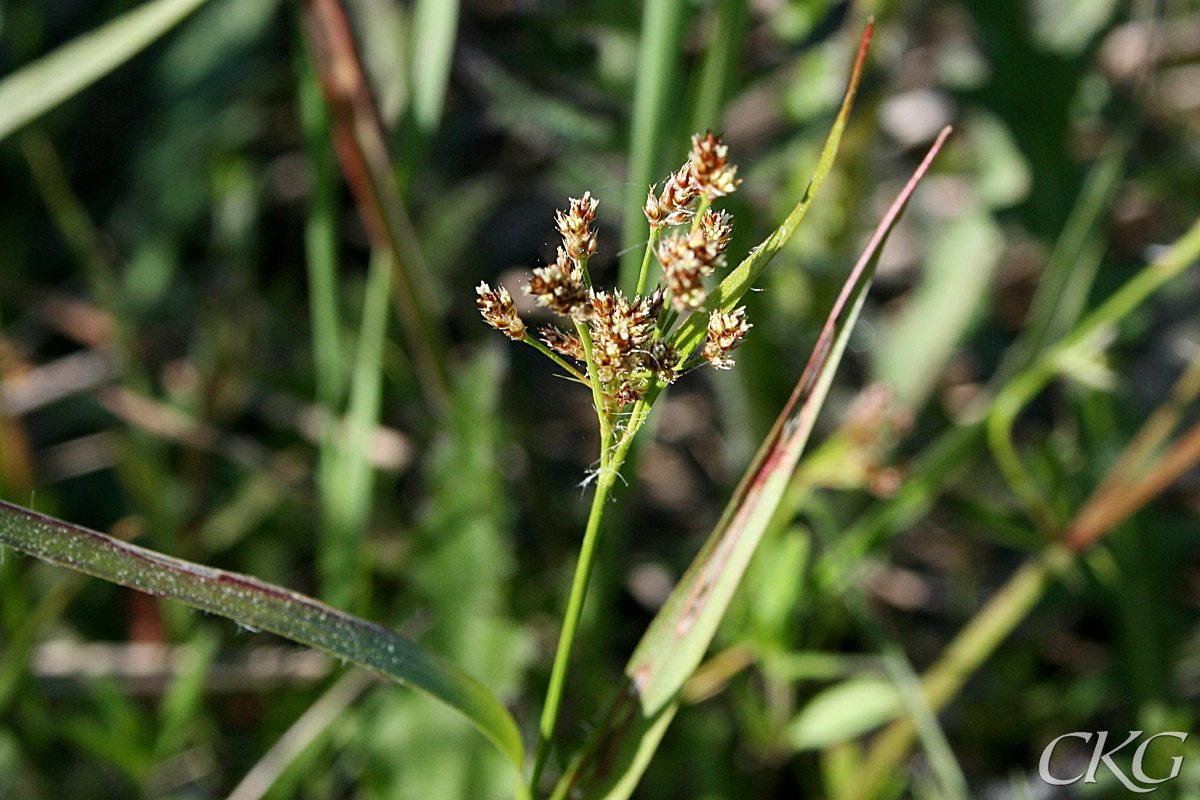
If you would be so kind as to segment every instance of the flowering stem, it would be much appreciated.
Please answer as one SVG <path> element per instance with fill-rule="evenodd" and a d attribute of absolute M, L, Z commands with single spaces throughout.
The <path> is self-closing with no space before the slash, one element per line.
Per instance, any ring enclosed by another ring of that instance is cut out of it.
<path fill-rule="evenodd" d="M 709 208 L 711 203 L 711 198 L 707 195 L 701 195 L 700 200 L 693 216 L 690 230 L 694 233 L 699 229 L 703 217 Z"/>
<path fill-rule="evenodd" d="M 648 240 L 640 270 L 635 296 L 643 295 L 645 290 L 651 260 L 651 256 L 658 241 L 661 231 L 661 226 L 651 226 Z"/>
<path fill-rule="evenodd" d="M 607 499 L 628 448 L 628 435 L 609 461 L 607 457 L 612 435 L 602 433 L 602 464 L 573 580 L 562 630 L 558 644 L 539 728 L 538 740 L 530 782 L 530 792 L 533 797 L 537 797 L 537 788 L 549 751 L 563 691 L 568 663 L 582 613 L 603 515 Z"/>
<path fill-rule="evenodd" d="M 548 357 L 565 370 L 575 379 L 587 385 L 591 385 L 584 374 L 571 365 L 541 342 L 531 336 L 527 333 L 523 341 L 541 352 Z"/>

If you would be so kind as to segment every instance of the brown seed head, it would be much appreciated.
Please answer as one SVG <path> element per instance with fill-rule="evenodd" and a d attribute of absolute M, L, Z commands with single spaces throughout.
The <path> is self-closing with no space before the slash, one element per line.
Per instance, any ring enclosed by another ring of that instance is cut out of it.
<path fill-rule="evenodd" d="M 558 257 L 556 263 L 533 269 L 533 275 L 525 289 L 526 293 L 532 295 L 538 304 L 560 314 L 573 317 L 580 320 L 585 319 L 588 311 L 588 290 L 579 267 L 561 246 L 558 250 Z"/>
<path fill-rule="evenodd" d="M 706 239 L 702 229 L 686 233 L 676 233 L 663 240 L 657 248 L 657 255 L 664 269 L 664 279 L 672 294 L 672 305 L 678 312 L 698 308 L 705 300 L 706 294 L 703 284 L 704 278 L 712 273 L 721 253 L 718 241 Z"/>
<path fill-rule="evenodd" d="M 659 381 L 668 384 L 673 383 L 677 375 L 675 369 L 681 359 L 679 351 L 671 347 L 665 341 L 657 340 L 652 343 L 646 359 L 647 366 Z"/>
<path fill-rule="evenodd" d="M 623 383 L 619 389 L 612 395 L 612 399 L 618 408 L 622 408 L 635 402 L 642 397 L 645 393 L 647 385 L 644 380 Z"/>
<path fill-rule="evenodd" d="M 660 205 L 656 197 L 655 192 L 657 184 L 653 184 L 649 188 L 647 199 L 643 208 L 644 215 L 652 229 L 660 226 L 665 218 L 665 212 Z"/>
<path fill-rule="evenodd" d="M 736 177 L 737 166 L 727 163 L 728 147 L 710 131 L 704 136 L 695 133 L 692 138 L 692 151 L 689 158 L 691 167 L 699 187 L 699 192 L 711 200 L 732 193 L 741 182 Z"/>
<path fill-rule="evenodd" d="M 618 291 L 613 293 L 597 292 L 592 295 L 590 323 L 592 339 L 592 355 L 599 380 L 605 385 L 643 370 L 647 347 L 653 334 L 657 316 L 654 312 L 654 304 L 650 298 L 637 298 L 632 304 Z"/>
<path fill-rule="evenodd" d="M 565 332 L 555 326 L 547 326 L 539 330 L 539 338 L 551 349 L 560 354 L 581 362 L 586 360 L 582 342 L 578 335 Z"/>
<path fill-rule="evenodd" d="M 566 251 L 577 264 L 581 264 L 596 251 L 596 233 L 590 226 L 595 218 L 598 201 L 590 196 L 590 192 L 585 192 L 582 198 L 571 198 L 569 212 L 565 213 L 561 211 L 556 212 L 556 223 L 563 240 Z"/>
<path fill-rule="evenodd" d="M 744 306 L 730 312 L 713 311 L 709 317 L 708 336 L 702 355 L 717 369 L 728 369 L 734 365 L 734 361 L 727 354 L 738 346 L 751 326 L 746 320 Z"/>
<path fill-rule="evenodd" d="M 700 229 L 706 239 L 715 243 L 720 252 L 724 253 L 728 246 L 732 235 L 732 216 L 724 211 L 715 211 L 709 208 L 701 218 Z"/>
<path fill-rule="evenodd" d="M 494 290 L 484 281 L 477 288 L 477 304 L 485 321 L 490 325 L 515 341 L 523 340 L 526 328 L 515 309 L 511 295 L 503 286 Z"/>

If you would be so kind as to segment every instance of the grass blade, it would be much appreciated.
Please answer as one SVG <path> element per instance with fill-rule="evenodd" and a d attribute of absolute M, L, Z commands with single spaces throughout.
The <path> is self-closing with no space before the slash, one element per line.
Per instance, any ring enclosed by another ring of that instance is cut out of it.
<path fill-rule="evenodd" d="M 517 726 L 509 713 L 486 688 L 458 668 L 387 629 L 281 587 L 249 577 L 183 561 L 0 501 L 0 543 L 35 557 L 150 594 L 174 599 L 205 611 L 224 616 L 254 630 L 264 630 L 313 647 L 423 691 L 463 714 L 521 770 L 523 761 L 523 746 Z"/>
<path fill-rule="evenodd" d="M 643 637 L 626 668 L 628 683 L 614 706 L 555 790 L 554 797 L 625 798 L 631 793 L 678 706 L 681 689 L 702 660 L 749 561 L 791 479 L 869 289 L 882 248 L 911 195 L 950 132 L 945 129 L 882 220 L 835 302 L 808 364 L 793 393 L 734 494 L 716 528 Z"/>
<path fill-rule="evenodd" d="M 655 173 L 662 148 L 666 119 L 672 108 L 670 93 L 678 67 L 684 14 L 688 4 L 682 0 L 646 0 L 643 16 L 635 93 L 631 120 L 628 189 L 626 196 L 622 232 L 622 249 L 629 251 L 621 262 L 619 283 L 623 291 L 632 294 L 637 284 L 642 259 L 639 245 L 645 242 L 645 218 L 642 210 L 648 185 L 656 179 Z"/>
<path fill-rule="evenodd" d="M 413 60 L 411 74 L 413 83 L 412 90 L 414 115 L 418 126 L 423 132 L 430 133 L 436 130 L 441 117 L 452 66 L 460 6 L 459 0 L 417 0 L 413 18 Z"/>
<path fill-rule="evenodd" d="M 395 267 L 392 284 L 393 298 L 413 367 L 430 409 L 439 415 L 448 407 L 446 348 L 441 305 L 423 257 L 389 155 L 386 133 L 360 60 L 351 28 L 340 0 L 309 0 L 305 7 L 305 32 L 333 121 L 333 141 L 344 174 L 374 247 L 391 252 Z"/>
<path fill-rule="evenodd" d="M 868 22 L 861 41 L 844 99 L 820 155 L 815 172 L 799 201 L 781 225 L 757 248 L 750 253 L 708 296 L 705 307 L 710 312 L 716 310 L 730 311 L 754 283 L 775 256 L 788 241 L 808 211 L 832 169 L 857 91 L 861 78 L 867 52 L 874 30 L 873 17 Z M 704 340 L 709 315 L 696 313 L 690 316 L 674 335 L 671 344 L 682 352 L 689 353 Z"/>
<path fill-rule="evenodd" d="M 369 452 L 371 436 L 379 422 L 383 388 L 382 362 L 387 330 L 389 290 L 393 274 L 393 262 L 389 253 L 377 250 L 372 255 L 365 291 L 363 311 L 344 424 L 333 432 L 334 446 L 329 450 L 322 449 L 318 482 L 322 503 L 322 546 L 320 561 L 323 589 L 322 596 L 338 607 L 353 607 L 363 597 L 365 576 L 362 559 L 362 539 L 366 531 L 373 493 L 374 469 Z"/>
<path fill-rule="evenodd" d="M 169 31 L 206 0 L 152 0 L 77 38 L 7 76 L 0 83 L 0 140 L 81 91 L 131 58 Z"/>

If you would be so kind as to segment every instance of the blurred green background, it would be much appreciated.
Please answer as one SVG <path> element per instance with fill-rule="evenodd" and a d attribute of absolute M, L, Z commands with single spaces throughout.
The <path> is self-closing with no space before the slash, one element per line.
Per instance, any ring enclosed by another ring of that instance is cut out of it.
<path fill-rule="evenodd" d="M 172 554 L 283 584 L 392 626 L 455 661 L 498 693 L 532 735 L 588 506 L 582 482 L 597 453 L 592 400 L 529 349 L 503 341 L 478 320 L 473 291 L 481 279 L 516 290 L 531 269 L 554 257 L 553 211 L 587 190 L 599 199 L 600 248 L 590 267 L 600 284 L 616 284 L 623 250 L 639 261 L 646 232 L 631 206 L 684 159 L 691 132 L 722 131 L 745 184 L 724 206 L 736 216 L 733 262 L 772 231 L 803 192 L 840 99 L 867 11 L 879 27 L 836 169 L 809 217 L 748 300 L 754 327 L 731 372 L 696 371 L 672 388 L 611 509 L 568 685 L 554 773 L 608 706 L 631 649 L 704 538 L 803 369 L 819 326 L 871 229 L 940 127 L 957 130 L 894 234 L 816 433 L 828 443 L 807 461 L 791 512 L 772 525 L 717 639 L 723 654 L 670 730 L 636 796 L 647 798 L 840 797 L 860 767 L 866 736 L 902 712 L 880 661 L 897 647 L 922 672 L 1041 540 L 981 445 L 956 451 L 928 509 L 862 528 L 917 473 L 925 445 L 971 420 L 980 400 L 1183 233 L 1200 213 L 1200 2 L 1099 0 L 646 0 L 345 0 L 429 280 L 428 324 L 447 345 L 448 405 L 439 412 L 415 379 L 411 343 L 369 279 L 370 236 L 337 169 L 296 3 L 210 0 L 176 29 L 93 86 L 0 144 L 0 490 L 5 499 Z M 375 684 L 286 642 L 5 552 L 0 563 L 0 798 L 281 798 L 493 798 L 512 792 L 506 765 L 461 718 L 403 689 Z M 1128 791 L 1103 771 L 1098 784 L 1049 787 L 1036 763 L 1048 741 L 1068 731 L 1193 731 L 1200 689 L 1200 479 L 1192 470 L 1116 529 L 1058 580 L 938 717 L 954 764 L 919 746 L 884 796 L 944 797 L 939 775 L 960 770 L 974 797 L 1120 797 Z M 1075 364 L 1019 418 L 1015 438 L 1052 507 L 1065 520 L 1082 505 L 1200 350 L 1200 274 L 1189 270 L 1123 321 L 1107 349 Z M 128 0 L 0 0 L 0 75 L 135 7 Z M 1181 775 L 1158 795 L 1200 799 L 1200 744 L 1188 739 Z M 1060 282 L 1052 308 L 1037 290 L 1046 275 Z M 861 587 L 867 605 L 846 601 L 846 584 Z"/>

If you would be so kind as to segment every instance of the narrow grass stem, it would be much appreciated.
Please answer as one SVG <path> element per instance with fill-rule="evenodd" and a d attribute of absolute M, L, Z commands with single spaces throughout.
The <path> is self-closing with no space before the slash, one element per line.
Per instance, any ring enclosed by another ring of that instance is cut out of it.
<path fill-rule="evenodd" d="M 922 679 L 922 687 L 930 709 L 936 713 L 949 702 L 979 666 L 1027 615 L 1042 597 L 1055 570 L 1070 562 L 1071 556 L 1065 548 L 1055 545 L 1041 555 L 1029 559 L 988 602 L 955 639 Z M 876 740 L 860 773 L 859 779 L 839 800 L 868 800 L 875 797 L 882 782 L 888 778 L 915 741 L 916 731 L 910 718 L 905 717 L 889 726 Z"/>
<path fill-rule="evenodd" d="M 530 781 L 530 794 L 536 798 L 538 785 L 551 745 L 572 648 L 581 616 L 596 550 L 601 524 L 609 493 L 614 483 L 621 459 L 627 451 L 627 436 L 606 467 L 601 468 L 573 579 L 566 613 L 556 652 L 539 727 L 538 741 Z M 607 452 L 609 441 L 602 441 L 602 453 Z"/>
<path fill-rule="evenodd" d="M 570 374 L 573 378 L 589 386 L 591 386 L 585 375 L 576 368 L 571 365 L 541 342 L 527 334 L 523 340 L 525 343 L 533 347 L 545 355 Z"/>
<path fill-rule="evenodd" d="M 1056 370 L 1048 367 L 1048 362 L 1040 361 L 1011 382 L 997 395 L 987 422 L 987 439 L 994 459 L 1009 487 L 1021 502 L 1028 514 L 1043 534 L 1051 535 L 1060 528 L 1056 516 L 1033 476 L 1026 469 L 1016 448 L 1012 433 L 1017 415 L 1053 378 Z"/>
<path fill-rule="evenodd" d="M 612 432 L 612 426 L 603 392 L 597 376 L 598 375 L 593 356 L 593 346 L 587 324 L 576 321 L 575 326 L 582 343 L 585 355 L 591 389 L 600 427 L 601 439 L 600 467 L 602 472 L 607 463 L 608 457 L 608 444 L 611 440 Z"/>
<path fill-rule="evenodd" d="M 692 233 L 696 232 L 699 228 L 703 217 L 711 205 L 711 199 L 706 195 L 701 195 L 699 202 L 694 214 L 690 229 Z"/>
<path fill-rule="evenodd" d="M 1022 462 L 1012 440 L 1012 429 L 1018 415 L 1062 369 L 1072 351 L 1086 346 L 1105 330 L 1115 325 L 1166 283 L 1190 266 L 1200 255 L 1200 219 L 1175 244 L 1126 283 L 1084 319 L 1073 331 L 1043 353 L 1034 364 L 1018 375 L 997 395 L 990 408 L 986 424 L 989 445 L 1006 481 L 1044 533 L 1057 530 L 1055 516 L 1036 483 Z"/>
<path fill-rule="evenodd" d="M 635 297 L 644 294 L 648 276 L 651 258 L 661 233 L 661 226 L 651 226 L 649 236 L 640 269 L 639 276 L 635 293 Z"/>

